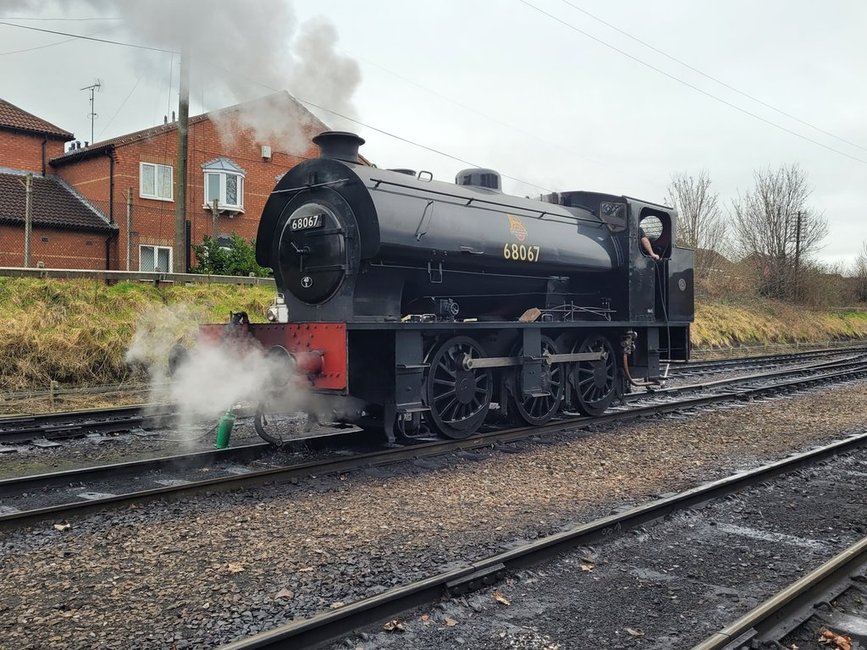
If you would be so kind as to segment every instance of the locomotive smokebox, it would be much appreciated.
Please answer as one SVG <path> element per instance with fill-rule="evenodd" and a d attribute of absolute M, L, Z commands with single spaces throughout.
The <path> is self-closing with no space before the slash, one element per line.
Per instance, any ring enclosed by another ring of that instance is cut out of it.
<path fill-rule="evenodd" d="M 321 133 L 313 138 L 312 142 L 320 147 L 320 157 L 325 158 L 329 158 L 352 163 L 359 163 L 359 147 L 365 143 L 364 139 L 354 133 L 339 131 L 327 131 Z"/>

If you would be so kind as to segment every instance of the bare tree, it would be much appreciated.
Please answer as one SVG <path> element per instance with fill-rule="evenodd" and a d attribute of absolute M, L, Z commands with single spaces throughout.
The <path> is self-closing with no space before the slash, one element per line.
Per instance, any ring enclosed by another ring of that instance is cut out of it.
<path fill-rule="evenodd" d="M 855 262 L 854 271 L 854 275 L 857 281 L 856 285 L 857 297 L 860 301 L 867 302 L 867 240 L 862 244 L 862 248 Z"/>
<path fill-rule="evenodd" d="M 678 244 L 695 249 L 695 271 L 700 276 L 706 276 L 713 271 L 719 271 L 720 256 L 727 250 L 727 225 L 719 205 L 718 194 L 710 191 L 711 182 L 708 172 L 703 170 L 695 177 L 682 172 L 673 174 L 668 189 L 668 200 L 678 211 Z"/>
<path fill-rule="evenodd" d="M 710 192 L 711 181 L 707 172 L 703 170 L 695 177 L 682 172 L 673 174 L 668 190 L 668 199 L 679 212 L 678 231 L 679 244 L 692 248 L 703 248 L 715 250 L 726 234 L 726 224 L 718 204 L 718 194 Z"/>
<path fill-rule="evenodd" d="M 812 191 L 807 181 L 807 173 L 796 164 L 754 172 L 755 186 L 752 190 L 732 201 L 732 224 L 739 252 L 756 263 L 762 274 L 761 290 L 764 294 L 776 297 L 792 297 L 797 294 L 799 265 L 817 250 L 828 232 L 828 224 L 823 214 L 818 213 L 806 204 Z"/>

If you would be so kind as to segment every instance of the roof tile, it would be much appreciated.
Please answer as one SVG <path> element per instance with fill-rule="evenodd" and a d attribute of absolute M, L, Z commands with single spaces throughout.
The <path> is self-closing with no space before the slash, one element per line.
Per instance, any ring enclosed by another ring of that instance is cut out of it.
<path fill-rule="evenodd" d="M 58 166 L 70 163 L 85 157 L 99 153 L 112 151 L 116 147 L 143 140 L 149 140 L 159 135 L 176 130 L 179 122 L 170 122 L 164 124 L 93 143 L 84 148 L 70 150 L 50 161 L 53 166 Z M 223 117 L 234 112 L 239 112 L 267 105 L 279 108 L 283 104 L 290 106 L 299 111 L 317 130 L 328 130 L 328 127 L 286 91 L 281 91 L 274 94 L 198 115 L 189 117 L 188 124 L 191 125 L 211 119 Z"/>
<path fill-rule="evenodd" d="M 34 175 L 32 189 L 32 219 L 34 225 L 50 226 L 64 229 L 110 231 L 116 228 L 99 212 L 60 179 L 53 176 L 46 177 Z M 9 170 L 0 172 L 0 222 L 23 224 L 24 220 L 26 192 L 23 185 L 25 174 Z"/>
<path fill-rule="evenodd" d="M 66 141 L 74 139 L 73 134 L 29 113 L 5 100 L 0 99 L 0 128 L 6 128 L 53 136 L 64 139 Z"/>

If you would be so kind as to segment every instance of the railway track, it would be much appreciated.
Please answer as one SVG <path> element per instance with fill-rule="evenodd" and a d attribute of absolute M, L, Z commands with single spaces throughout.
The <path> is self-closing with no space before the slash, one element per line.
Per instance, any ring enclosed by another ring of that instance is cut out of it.
<path fill-rule="evenodd" d="M 867 608 L 864 597 L 867 587 L 867 536 L 849 547 L 824 564 L 759 605 L 738 620 L 694 646 L 693 650 L 745 650 L 768 647 L 789 648 L 793 646 L 784 642 L 788 636 L 802 626 L 809 626 L 808 635 L 812 640 L 820 641 L 822 629 L 830 630 L 834 635 L 860 639 L 861 643 L 867 642 Z M 831 604 L 849 590 L 856 592 L 848 611 L 842 611 Z M 828 647 L 839 647 L 825 636 Z"/>
<path fill-rule="evenodd" d="M 515 570 L 544 561 L 576 547 L 585 547 L 604 539 L 608 543 L 650 523 L 765 483 L 784 474 L 813 466 L 818 463 L 867 446 L 867 432 L 748 471 L 740 473 L 563 531 L 462 566 L 393 588 L 375 596 L 364 598 L 305 620 L 294 621 L 224 646 L 223 650 L 248 650 L 264 648 L 303 648 L 338 640 L 356 630 L 399 615 L 412 608 L 439 600 L 443 596 L 457 596 L 495 584 Z M 727 645 L 698 646 L 703 650 L 716 650 Z M 725 640 L 730 641 L 735 629 L 726 629 Z M 763 611 L 771 620 L 774 615 L 767 606 Z M 745 627 L 750 619 L 738 623 Z M 865 550 L 859 547 L 859 555 Z"/>
<path fill-rule="evenodd" d="M 172 414 L 163 407 L 156 407 L 149 405 L 138 405 L 84 410 L 60 413 L 19 416 L 8 416 L 0 418 L 0 444 L 17 444 L 30 442 L 36 439 L 54 441 L 83 436 L 89 433 L 119 433 L 146 426 L 148 418 L 152 419 L 161 415 L 168 416 Z"/>
<path fill-rule="evenodd" d="M 160 423 L 171 422 L 175 410 L 166 405 L 139 405 L 35 415 L 0 417 L 0 445 L 12 445 L 29 443 L 38 440 L 43 446 L 53 446 L 57 442 L 94 433 L 112 434 L 159 426 Z M 742 369 L 770 366 L 771 370 L 753 375 L 759 380 L 769 377 L 810 371 L 847 362 L 857 363 L 861 359 L 867 357 L 867 348 L 848 348 L 784 355 L 774 355 L 755 359 L 761 359 L 761 365 L 752 364 L 753 359 L 732 360 L 694 364 L 676 370 L 673 376 L 682 377 L 711 374 Z M 627 396 L 627 401 L 640 401 L 646 399 L 657 399 L 663 395 L 711 389 L 748 380 L 750 376 L 743 376 L 695 383 L 659 389 L 650 393 L 634 393 Z M 791 363 L 846 353 L 853 353 L 842 359 L 775 369 L 782 363 Z"/>
<path fill-rule="evenodd" d="M 350 455 L 330 456 L 322 459 L 290 465 L 280 464 L 257 468 L 251 462 L 267 463 L 267 445 L 251 445 L 247 447 L 157 459 L 0 480 L 0 526 L 21 526 L 48 518 L 67 518 L 85 512 L 154 499 L 233 489 L 275 481 L 295 480 L 306 476 L 345 472 L 360 468 L 437 455 L 453 451 L 506 444 L 531 436 L 573 428 L 593 427 L 653 415 L 681 412 L 731 401 L 778 395 L 793 390 L 867 376 L 867 362 L 850 359 L 760 375 L 752 375 L 739 387 L 733 378 L 702 384 L 697 396 L 678 394 L 683 388 L 629 403 L 598 418 L 577 417 L 555 421 L 543 426 L 498 430 L 462 440 L 438 440 Z M 196 479 L 190 475 L 191 469 L 208 470 L 207 478 Z M 70 485 L 85 489 L 70 493 Z"/>
<path fill-rule="evenodd" d="M 702 361 L 693 361 L 682 363 L 672 363 L 669 372 L 669 377 L 686 377 L 698 375 L 706 375 L 750 369 L 772 368 L 789 364 L 837 356 L 867 353 L 867 347 L 862 345 L 782 354 Z"/>

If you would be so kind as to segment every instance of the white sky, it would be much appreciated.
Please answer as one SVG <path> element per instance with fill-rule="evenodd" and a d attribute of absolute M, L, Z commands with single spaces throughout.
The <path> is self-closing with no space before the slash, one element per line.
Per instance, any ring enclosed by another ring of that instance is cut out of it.
<path fill-rule="evenodd" d="M 754 169 L 798 162 L 808 173 L 814 192 L 810 203 L 830 221 L 831 233 L 818 257 L 826 262 L 850 264 L 867 236 L 867 37 L 867 4 L 859 0 L 787 0 L 695 2 L 691 0 L 568 0 L 581 8 L 706 73 L 849 142 L 837 140 L 752 101 L 689 70 L 570 7 L 564 0 L 526 0 L 534 5 L 645 62 L 763 118 L 864 162 L 829 150 L 764 123 L 662 75 L 515 0 L 439 0 L 432 2 L 329 0 L 297 0 L 293 9 L 300 22 L 323 16 L 338 29 L 337 51 L 358 61 L 363 77 L 353 101 L 359 121 L 550 190 L 593 189 L 663 201 L 672 172 L 707 170 L 723 203 L 752 186 Z M 80 140 L 90 140 L 88 93 L 78 90 L 100 77 L 105 87 L 96 96 L 96 140 L 158 124 L 176 106 L 177 90 L 169 90 L 172 56 L 77 40 L 25 52 L 14 51 L 57 43 L 65 37 L 0 26 L 0 97 L 75 133 Z M 360 126 L 354 127 L 368 141 L 361 151 L 379 166 L 425 169 L 448 181 L 465 165 Z M 83 18 L 110 16 L 80 2 L 38 3 L 39 10 L 27 9 L 27 0 L 8 0 L 0 5 L 0 21 L 16 17 Z M 118 22 L 18 20 L 20 24 L 141 43 L 132 32 L 111 31 Z M 192 80 L 192 112 L 220 108 L 226 99 L 203 79 Z M 213 34 L 231 49 L 256 43 L 256 34 Z M 507 192 L 536 195 L 540 188 L 504 179 Z M 250 84 L 249 98 L 270 92 Z M 331 115 L 319 113 L 327 124 L 336 122 Z"/>

